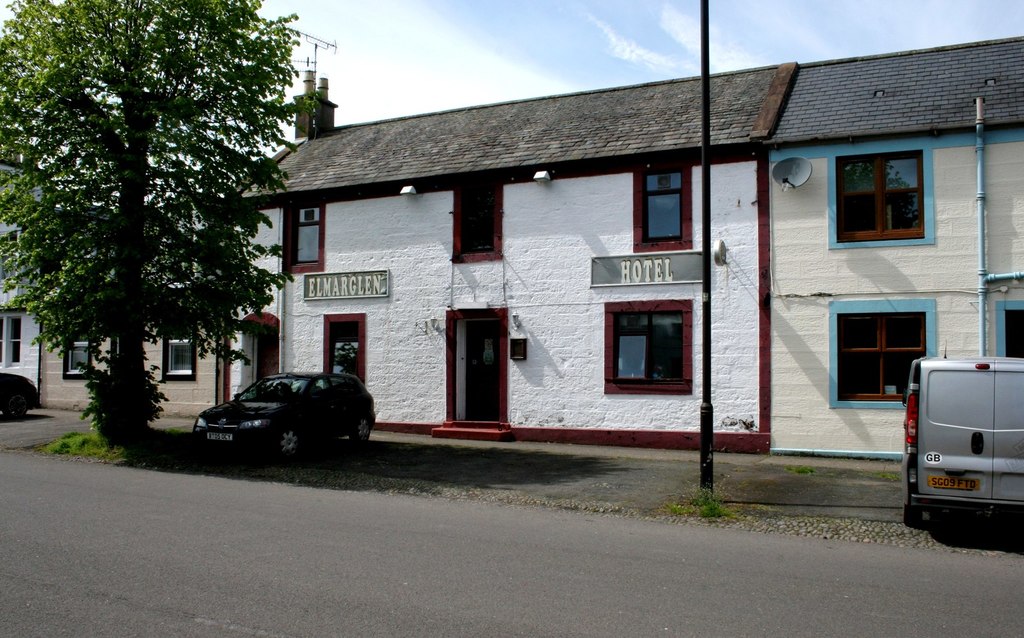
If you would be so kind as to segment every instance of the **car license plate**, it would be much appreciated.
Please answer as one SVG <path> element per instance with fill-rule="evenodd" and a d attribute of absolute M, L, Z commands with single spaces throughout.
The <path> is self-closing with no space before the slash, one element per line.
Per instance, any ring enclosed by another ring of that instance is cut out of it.
<path fill-rule="evenodd" d="M 929 487 L 939 489 L 946 489 L 968 491 L 976 491 L 980 489 L 980 480 L 978 479 L 935 475 L 929 475 L 927 479 L 927 483 Z"/>
<path fill-rule="evenodd" d="M 207 432 L 207 440 L 229 441 L 233 440 L 233 433 L 227 433 Z"/>

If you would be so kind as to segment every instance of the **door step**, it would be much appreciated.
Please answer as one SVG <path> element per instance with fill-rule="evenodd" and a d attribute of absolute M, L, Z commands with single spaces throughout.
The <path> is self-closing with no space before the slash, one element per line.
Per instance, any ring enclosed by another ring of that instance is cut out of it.
<path fill-rule="evenodd" d="M 430 434 L 434 438 L 440 438 L 484 441 L 507 442 L 516 440 L 510 429 L 501 429 L 495 425 L 484 425 L 476 426 L 468 425 L 448 425 L 432 429 Z"/>

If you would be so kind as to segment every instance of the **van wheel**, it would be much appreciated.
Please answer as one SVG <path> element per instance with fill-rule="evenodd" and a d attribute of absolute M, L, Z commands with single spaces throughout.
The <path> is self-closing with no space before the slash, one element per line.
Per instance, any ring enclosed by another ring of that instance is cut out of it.
<path fill-rule="evenodd" d="M 905 504 L 903 510 L 903 521 L 906 526 L 914 529 L 923 530 L 927 528 L 927 526 L 923 520 L 921 511 L 920 510 L 909 505 Z"/>

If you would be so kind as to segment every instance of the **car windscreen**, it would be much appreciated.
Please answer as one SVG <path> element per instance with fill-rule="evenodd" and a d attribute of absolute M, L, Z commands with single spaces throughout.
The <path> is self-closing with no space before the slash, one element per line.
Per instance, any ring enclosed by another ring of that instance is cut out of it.
<path fill-rule="evenodd" d="M 310 380 L 304 378 L 283 377 L 279 378 L 265 378 L 252 385 L 239 395 L 238 400 L 245 402 L 287 402 L 303 393 Z"/>

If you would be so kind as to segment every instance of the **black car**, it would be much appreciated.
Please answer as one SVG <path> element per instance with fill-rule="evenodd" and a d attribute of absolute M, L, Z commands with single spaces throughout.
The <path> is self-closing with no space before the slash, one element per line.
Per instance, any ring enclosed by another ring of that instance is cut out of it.
<path fill-rule="evenodd" d="M 260 445 L 288 458 L 316 446 L 317 442 L 340 436 L 347 436 L 358 442 L 367 441 L 375 422 L 374 399 L 357 376 L 346 374 L 316 374 L 286 373 L 266 377 L 254 383 L 230 401 L 203 411 L 196 420 L 192 433 L 203 443 L 209 445 Z"/>
<path fill-rule="evenodd" d="M 24 416 L 28 409 L 39 407 L 37 390 L 34 384 L 26 378 L 17 374 L 0 373 L 0 409 L 7 418 L 18 418 Z"/>

